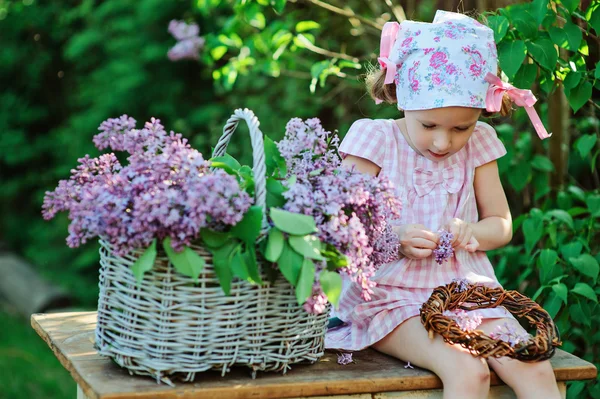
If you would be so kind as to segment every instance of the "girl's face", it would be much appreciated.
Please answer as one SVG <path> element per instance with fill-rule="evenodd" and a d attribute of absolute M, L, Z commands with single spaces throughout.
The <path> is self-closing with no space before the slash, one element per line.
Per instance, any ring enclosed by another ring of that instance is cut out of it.
<path fill-rule="evenodd" d="M 482 110 L 475 108 L 453 106 L 426 110 L 405 111 L 405 121 L 409 137 L 417 151 L 430 160 L 439 161 L 447 158 L 459 151 L 466 145 L 475 127 Z"/>

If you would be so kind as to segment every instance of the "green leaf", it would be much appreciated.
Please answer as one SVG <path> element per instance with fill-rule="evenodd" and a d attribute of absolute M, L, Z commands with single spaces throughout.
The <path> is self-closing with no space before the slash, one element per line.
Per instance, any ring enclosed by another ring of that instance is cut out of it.
<path fill-rule="evenodd" d="M 271 0 L 270 3 L 277 13 L 281 14 L 283 11 L 285 7 L 287 0 Z"/>
<path fill-rule="evenodd" d="M 272 139 L 265 135 L 264 139 L 265 157 L 265 161 L 267 168 L 267 175 L 269 176 L 278 175 L 275 173 L 278 169 L 279 173 L 277 174 L 283 177 L 287 172 L 285 165 L 286 165 L 285 160 L 282 156 L 277 146 Z"/>
<path fill-rule="evenodd" d="M 551 292 L 544 304 L 543 307 L 549 314 L 551 318 L 555 318 L 557 314 L 560 310 L 562 303 L 561 299 L 557 296 L 555 292 Z"/>
<path fill-rule="evenodd" d="M 600 62 L 597 62 L 594 75 L 595 79 L 600 79 Z"/>
<path fill-rule="evenodd" d="M 549 158 L 545 156 L 536 154 L 533 158 L 531 162 L 531 165 L 536 169 L 545 172 L 550 172 L 554 171 L 554 166 Z"/>
<path fill-rule="evenodd" d="M 184 275 L 193 278 L 196 282 L 199 274 L 202 270 L 205 263 L 204 259 L 190 248 L 186 246 L 181 252 L 176 252 L 171 245 L 171 237 L 166 237 L 163 242 L 163 247 L 170 261 L 178 272 Z"/>
<path fill-rule="evenodd" d="M 596 35 L 600 34 L 600 5 L 599 7 L 597 2 L 596 4 L 592 3 L 592 7 L 591 5 L 588 9 L 593 10 L 590 15 L 588 10 L 588 12 L 586 12 L 586 17 L 588 17 L 588 21 L 596 33 Z"/>
<path fill-rule="evenodd" d="M 599 217 L 600 215 L 600 195 L 591 195 L 586 199 L 586 203 L 590 212 L 593 217 Z"/>
<path fill-rule="evenodd" d="M 244 280 L 249 280 L 249 273 L 247 265 L 245 260 L 241 252 L 241 246 L 237 246 L 234 251 L 231 257 L 231 262 L 230 262 L 232 274 Z"/>
<path fill-rule="evenodd" d="M 312 293 L 313 285 L 315 281 L 315 266 L 313 262 L 309 259 L 304 259 L 304 260 L 298 281 L 295 291 L 297 300 L 299 305 L 302 305 Z"/>
<path fill-rule="evenodd" d="M 305 235 L 318 232 L 314 218 L 311 216 L 289 212 L 281 209 L 272 208 L 270 212 L 270 217 L 277 228 L 286 233 L 296 235 Z"/>
<path fill-rule="evenodd" d="M 217 249 L 212 250 L 213 258 L 213 266 L 221 287 L 226 295 L 230 295 L 231 286 L 231 282 L 233 278 L 231 265 L 234 252 L 239 246 L 239 242 L 236 240 L 231 240 L 222 247 Z"/>
<path fill-rule="evenodd" d="M 575 258 L 569 258 L 569 262 L 579 271 L 583 274 L 592 278 L 595 286 L 600 268 L 598 262 L 594 257 L 586 253 L 579 256 Z"/>
<path fill-rule="evenodd" d="M 323 291 L 326 295 L 330 303 L 337 307 L 342 288 L 342 278 L 338 273 L 324 270 L 320 274 L 319 279 Z"/>
<path fill-rule="evenodd" d="M 565 90 L 565 94 L 568 94 L 572 88 L 576 87 L 579 83 L 581 80 L 582 74 L 583 73 L 574 71 L 570 71 L 567 75 L 563 82 L 563 85 Z"/>
<path fill-rule="evenodd" d="M 577 8 L 579 6 L 580 0 L 561 0 L 561 4 L 566 8 L 569 13 L 573 13 Z"/>
<path fill-rule="evenodd" d="M 150 245 L 136 261 L 132 266 L 132 271 L 138 283 L 139 283 L 143 280 L 143 276 L 145 272 L 151 270 L 154 264 L 156 258 L 157 252 L 156 246 L 158 241 L 155 238 Z"/>
<path fill-rule="evenodd" d="M 583 38 L 582 33 L 578 26 L 567 20 L 564 27 L 551 27 L 548 33 L 553 43 L 554 43 L 560 47 L 573 51 L 577 51 Z"/>
<path fill-rule="evenodd" d="M 284 243 L 285 239 L 283 233 L 278 229 L 274 227 L 269 230 L 267 241 L 267 246 L 265 252 L 265 257 L 268 261 L 273 262 L 277 262 L 282 252 L 284 247 Z"/>
<path fill-rule="evenodd" d="M 568 289 L 566 285 L 562 283 L 560 283 L 552 286 L 552 288 L 555 294 L 561 299 L 562 299 L 565 304 L 567 304 L 567 299 Z"/>
<path fill-rule="evenodd" d="M 509 79 L 509 80 L 513 80 L 525 58 L 527 49 L 525 43 L 520 40 L 515 40 L 513 41 L 509 41 L 501 42 L 498 46 L 498 53 L 500 66 Z"/>
<path fill-rule="evenodd" d="M 549 71 L 554 72 L 558 58 L 558 54 L 554 46 L 554 44 L 550 39 L 546 38 L 537 38 L 537 39 L 527 42 L 526 45 L 528 51 L 533 57 L 541 66 Z"/>
<path fill-rule="evenodd" d="M 586 104 L 591 97 L 592 93 L 592 85 L 589 81 L 585 80 L 578 85 L 567 93 L 566 93 L 569 104 L 573 110 L 573 112 L 577 112 L 582 106 Z"/>
<path fill-rule="evenodd" d="M 260 233 L 263 217 L 263 212 L 262 207 L 255 205 L 250 207 L 240 222 L 233 226 L 231 233 L 236 237 L 240 239 L 249 245 L 255 242 Z"/>
<path fill-rule="evenodd" d="M 585 202 L 585 192 L 580 188 L 576 186 L 570 185 L 567 190 L 573 195 L 573 197 L 583 202 Z"/>
<path fill-rule="evenodd" d="M 283 275 L 291 285 L 295 287 L 297 284 L 299 276 L 304 260 L 303 256 L 294 251 L 287 242 L 284 242 L 284 246 L 281 255 L 278 260 L 277 263 Z"/>
<path fill-rule="evenodd" d="M 577 241 L 562 245 L 560 248 L 560 252 L 564 259 L 568 260 L 569 258 L 573 258 L 579 256 L 583 250 L 583 246 L 581 242 Z"/>
<path fill-rule="evenodd" d="M 531 87 L 534 83 L 536 79 L 537 73 L 538 68 L 536 64 L 523 63 L 519 69 L 514 79 L 514 83 L 515 87 L 526 88 Z"/>
<path fill-rule="evenodd" d="M 218 248 L 223 246 L 227 242 L 231 239 L 231 235 L 229 233 L 214 231 L 206 228 L 202 228 L 200 233 L 202 240 L 207 247 L 212 248 Z"/>
<path fill-rule="evenodd" d="M 267 195 L 266 200 L 267 208 L 279 208 L 285 205 L 286 201 L 283 195 L 286 189 L 280 181 L 270 177 L 266 181 L 266 185 Z"/>
<path fill-rule="evenodd" d="M 215 47 L 210 50 L 210 54 L 214 61 L 218 61 L 219 60 L 227 53 L 228 49 L 228 47 L 223 45 L 220 45 Z"/>
<path fill-rule="evenodd" d="M 518 193 L 523 190 L 531 178 L 531 168 L 529 164 L 523 161 L 521 161 L 513 168 L 512 172 L 508 176 L 508 180 L 509 182 Z"/>
<path fill-rule="evenodd" d="M 529 11 L 525 10 L 515 10 L 511 12 L 511 18 L 516 31 L 519 33 L 520 37 L 530 39 L 536 38 L 538 35 L 538 26 L 541 21 L 536 21 L 536 19 Z"/>
<path fill-rule="evenodd" d="M 321 242 L 316 236 L 312 235 L 307 235 L 305 236 L 289 236 L 289 243 L 294 250 L 300 254 L 307 258 L 318 260 L 326 260 L 320 253 L 321 247 Z"/>
<path fill-rule="evenodd" d="M 583 135 L 576 141 L 575 146 L 580 154 L 581 158 L 585 158 L 595 146 L 597 141 L 597 136 L 594 134 L 586 134 L 588 135 Z"/>
<path fill-rule="evenodd" d="M 263 282 L 258 269 L 258 265 L 256 259 L 256 249 L 254 246 L 247 248 L 242 252 L 242 256 L 247 267 L 249 276 L 249 281 L 258 284 L 263 284 Z"/>
<path fill-rule="evenodd" d="M 543 219 L 531 218 L 531 217 L 524 221 L 522 226 L 523 232 L 525 239 L 525 246 L 529 254 L 533 248 L 541 238 L 543 234 Z"/>
<path fill-rule="evenodd" d="M 581 302 L 578 302 L 578 303 L 569 307 L 569 316 L 570 314 L 572 320 L 578 323 L 583 324 L 589 326 L 591 325 L 590 320 L 590 318 L 585 313 Z"/>
<path fill-rule="evenodd" d="M 489 16 L 488 19 L 488 25 L 494 32 L 494 39 L 496 44 L 500 42 L 505 36 L 507 32 L 510 25 L 508 19 L 503 16 Z"/>
<path fill-rule="evenodd" d="M 533 17 L 537 23 L 537 25 L 541 24 L 547 13 L 549 0 L 533 0 L 530 4 L 531 13 Z M 537 31 L 537 26 L 535 26 L 535 27 Z"/>
<path fill-rule="evenodd" d="M 237 170 L 241 169 L 241 164 L 234 158 L 228 154 L 224 154 L 226 155 L 215 157 L 210 159 L 211 163 L 211 166 L 222 169 L 229 174 L 235 175 Z"/>
<path fill-rule="evenodd" d="M 598 299 L 596 294 L 592 287 L 585 283 L 579 282 L 577 283 L 576 283 L 575 287 L 571 289 L 571 292 L 573 292 L 588 298 L 596 303 L 598 303 Z"/>
<path fill-rule="evenodd" d="M 303 32 L 314 29 L 318 29 L 320 28 L 320 24 L 314 21 L 301 21 L 296 24 L 296 28 L 295 28 L 297 32 Z"/>
<path fill-rule="evenodd" d="M 538 259 L 538 263 L 540 270 L 540 282 L 543 284 L 548 284 L 552 278 L 560 274 L 560 269 L 556 265 L 558 258 L 556 251 L 549 249 L 542 250 Z"/>
<path fill-rule="evenodd" d="M 558 220 L 567 225 L 569 228 L 574 229 L 574 224 L 573 219 L 569 213 L 563 210 L 556 209 L 549 211 L 546 213 L 546 217 L 553 218 Z"/>

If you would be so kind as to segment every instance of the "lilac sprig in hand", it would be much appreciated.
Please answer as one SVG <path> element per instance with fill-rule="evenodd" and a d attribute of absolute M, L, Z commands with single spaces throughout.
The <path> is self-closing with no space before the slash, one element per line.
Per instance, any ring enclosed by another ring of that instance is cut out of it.
<path fill-rule="evenodd" d="M 437 248 L 433 252 L 435 257 L 435 261 L 440 265 L 449 260 L 454 254 L 454 250 L 452 246 L 452 243 L 454 239 L 454 235 L 446 230 L 441 230 L 438 232 L 439 236 L 439 242 Z"/>

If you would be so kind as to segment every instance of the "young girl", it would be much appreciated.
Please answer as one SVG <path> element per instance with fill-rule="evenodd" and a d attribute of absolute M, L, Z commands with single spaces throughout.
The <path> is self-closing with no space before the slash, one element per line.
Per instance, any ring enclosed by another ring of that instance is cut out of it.
<path fill-rule="evenodd" d="M 340 146 L 345 165 L 373 175 L 383 174 L 393 182 L 403 203 L 401 218 L 392 222 L 399 239 L 399 260 L 380 267 L 373 279 L 377 283 L 370 301 L 361 300 L 361 286 L 346 280 L 336 315 L 344 322 L 343 326 L 328 330 L 325 347 L 353 351 L 369 347 L 434 372 L 442 379 L 445 398 L 487 398 L 490 384 L 489 367 L 522 398 L 559 398 L 560 394 L 549 361 L 527 363 L 508 358 L 477 359 L 461 346 L 447 344 L 437 334 L 432 341 L 418 318 L 420 308 L 436 287 L 460 279 L 492 286 L 500 286 L 485 252 L 506 245 L 512 238 L 512 222 L 507 200 L 500 181 L 496 159 L 507 153 L 493 127 L 477 120 L 481 115 L 488 116 L 500 110 L 503 116 L 509 113 L 512 98 L 519 105 L 525 105 L 540 138 L 549 137 L 532 106 L 535 100 L 530 91 L 516 89 L 497 78 L 498 64 L 493 31 L 468 16 L 438 10 L 433 23 L 409 21 L 387 23 L 382 34 L 380 64 L 382 68 L 368 79 L 371 95 L 378 101 L 395 102 L 405 117 L 397 120 L 360 119 L 354 123 Z M 527 333 L 505 308 L 471 310 L 483 319 L 478 328 L 489 334 L 506 323 L 523 334 Z M 440 266 L 431 254 L 438 244 L 440 228 L 452 232 L 455 255 Z"/>

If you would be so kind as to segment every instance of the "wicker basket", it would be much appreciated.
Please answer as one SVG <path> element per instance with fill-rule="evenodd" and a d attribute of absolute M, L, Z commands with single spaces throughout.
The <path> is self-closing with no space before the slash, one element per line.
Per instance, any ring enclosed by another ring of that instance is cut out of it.
<path fill-rule="evenodd" d="M 290 364 L 306 361 L 314 362 L 323 355 L 324 340 L 328 312 L 318 315 L 310 315 L 297 303 L 293 287 L 281 277 L 274 284 L 254 285 L 234 278 L 229 297 L 223 293 L 213 268 L 211 254 L 200 246 L 191 246 L 206 262 L 197 282 L 175 271 L 166 256 L 158 256 L 153 269 L 145 274 L 142 282 L 138 284 L 130 268 L 141 252 L 125 256 L 115 256 L 108 243 L 100 239 L 100 289 L 96 335 L 96 345 L 100 354 L 108 356 L 132 374 L 150 375 L 163 382 L 171 384 L 170 375 L 189 381 L 193 380 L 196 373 L 212 369 L 220 370 L 223 376 L 233 364 L 251 367 L 253 379 L 258 370 L 286 371 Z M 249 125 L 253 148 L 256 204 L 265 207 L 265 170 L 263 140 L 256 117 L 251 111 L 238 109 L 228 121 L 213 155 L 223 155 L 231 136 L 240 120 L 246 120 Z M 263 222 L 263 234 L 267 229 L 266 216 Z"/>

